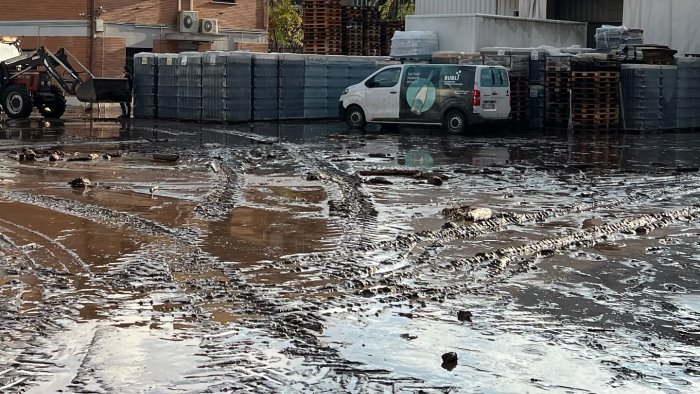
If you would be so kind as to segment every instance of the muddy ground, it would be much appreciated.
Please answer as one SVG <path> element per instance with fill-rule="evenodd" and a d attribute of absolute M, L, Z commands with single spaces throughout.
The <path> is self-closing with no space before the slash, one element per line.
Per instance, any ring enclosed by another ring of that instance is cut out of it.
<path fill-rule="evenodd" d="M 487 129 L 467 136 L 448 136 L 438 129 L 349 131 L 338 123 L 226 126 L 171 123 L 30 120 L 0 123 L 0 392 L 176 392 L 525 393 L 648 392 L 691 393 L 700 389 L 700 133 L 603 134 L 528 133 Z M 459 215 L 443 215 L 444 208 L 491 208 L 491 219 L 467 222 Z M 83 176 L 91 181 L 87 187 L 72 188 L 68 182 Z M 443 363 L 442 354 L 455 352 L 458 361 Z"/>

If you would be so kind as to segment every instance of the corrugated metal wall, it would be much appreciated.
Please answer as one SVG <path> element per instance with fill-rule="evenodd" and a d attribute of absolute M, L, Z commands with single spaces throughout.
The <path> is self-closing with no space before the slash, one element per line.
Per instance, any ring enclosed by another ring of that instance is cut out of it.
<path fill-rule="evenodd" d="M 416 0 L 416 15 L 447 14 L 484 13 L 482 14 L 497 14 L 498 8 L 498 0 Z"/>
<path fill-rule="evenodd" d="M 498 0 L 498 10 L 497 8 L 498 15 L 511 16 L 515 16 L 515 12 L 519 12 L 519 0 Z"/>
<path fill-rule="evenodd" d="M 589 22 L 621 22 L 623 18 L 623 0 L 549 0 L 549 13 L 548 18 L 551 19 Z"/>

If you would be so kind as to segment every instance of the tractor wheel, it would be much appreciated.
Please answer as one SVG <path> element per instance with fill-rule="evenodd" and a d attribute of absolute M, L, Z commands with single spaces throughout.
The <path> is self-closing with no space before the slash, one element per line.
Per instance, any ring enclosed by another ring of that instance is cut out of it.
<path fill-rule="evenodd" d="M 53 119 L 58 119 L 64 114 L 67 105 L 65 96 L 62 90 L 55 86 L 51 86 L 51 92 L 54 96 L 54 101 L 49 103 L 40 103 L 36 106 L 43 117 Z"/>
<path fill-rule="evenodd" d="M 11 85 L 6 88 L 2 98 L 2 103 L 5 111 L 10 118 L 27 118 L 31 115 L 33 108 L 33 101 L 29 90 L 23 85 Z"/>

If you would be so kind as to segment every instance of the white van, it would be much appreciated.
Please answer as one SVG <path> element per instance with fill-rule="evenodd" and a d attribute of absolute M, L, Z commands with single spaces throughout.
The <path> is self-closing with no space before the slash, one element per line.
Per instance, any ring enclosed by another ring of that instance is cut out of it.
<path fill-rule="evenodd" d="M 507 68 L 500 66 L 464 65 L 403 64 L 384 67 L 360 83 L 347 88 L 340 98 L 340 118 L 353 128 L 362 128 L 368 123 L 422 124 L 443 125 L 450 133 L 463 133 L 469 126 L 487 121 L 508 119 L 511 111 L 510 100 L 510 84 Z"/>

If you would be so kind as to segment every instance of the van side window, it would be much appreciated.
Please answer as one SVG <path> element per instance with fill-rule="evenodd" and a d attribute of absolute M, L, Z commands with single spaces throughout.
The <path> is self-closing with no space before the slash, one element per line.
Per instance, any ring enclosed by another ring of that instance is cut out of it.
<path fill-rule="evenodd" d="M 493 73 L 491 68 L 482 68 L 481 70 L 481 74 L 480 78 L 481 82 L 480 85 L 483 87 L 492 87 L 496 86 L 496 84 Z"/>
<path fill-rule="evenodd" d="M 401 73 L 401 68 L 392 68 L 383 71 L 376 75 L 366 83 L 367 87 L 374 88 L 387 88 L 396 86 L 399 81 Z"/>

